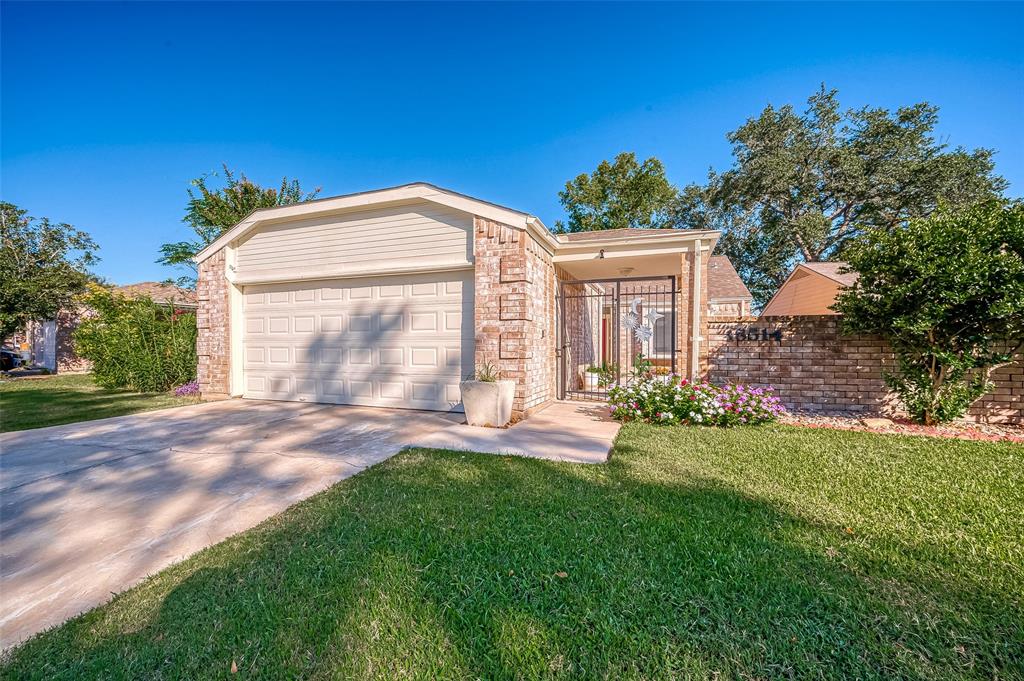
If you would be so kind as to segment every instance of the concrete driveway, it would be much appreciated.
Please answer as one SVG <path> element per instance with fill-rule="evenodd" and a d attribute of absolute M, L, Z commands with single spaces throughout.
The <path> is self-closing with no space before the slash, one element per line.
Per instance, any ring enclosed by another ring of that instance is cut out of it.
<path fill-rule="evenodd" d="M 436 413 L 296 403 L 231 400 L 36 430 L 0 434 L 0 648 L 5 648 L 96 605 L 158 570 L 226 537 L 253 526 L 306 497 L 387 458 L 406 446 L 461 421 L 461 417 Z"/>

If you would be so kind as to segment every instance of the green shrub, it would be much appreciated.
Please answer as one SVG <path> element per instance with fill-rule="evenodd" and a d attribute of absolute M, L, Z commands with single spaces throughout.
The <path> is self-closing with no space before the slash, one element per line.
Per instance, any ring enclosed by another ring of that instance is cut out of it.
<path fill-rule="evenodd" d="M 844 254 L 851 271 L 860 274 L 856 283 L 841 293 L 832 309 L 842 314 L 844 331 L 877 334 L 889 341 L 897 358 L 897 370 L 885 377 L 914 420 L 930 425 L 963 416 L 972 403 L 991 389 L 991 373 L 1011 361 L 1024 346 L 1024 202 L 994 201 L 956 210 L 943 206 L 928 218 L 911 220 L 903 229 L 872 230 L 849 245 Z"/>
<path fill-rule="evenodd" d="M 196 375 L 197 362 L 196 347 L 196 322 L 194 312 L 175 308 L 172 304 L 159 304 L 148 298 L 128 298 L 95 285 L 90 289 L 83 301 L 94 313 L 83 320 L 74 334 L 76 353 L 92 362 L 95 381 L 103 387 L 132 389 L 143 392 L 164 391 L 193 380 Z"/>

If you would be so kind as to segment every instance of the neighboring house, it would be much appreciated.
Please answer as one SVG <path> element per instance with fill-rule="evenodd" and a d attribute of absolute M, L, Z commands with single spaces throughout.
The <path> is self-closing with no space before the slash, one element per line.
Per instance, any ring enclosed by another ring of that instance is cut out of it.
<path fill-rule="evenodd" d="M 55 319 L 28 323 L 23 336 L 15 347 L 27 353 L 30 362 L 56 372 L 66 372 L 87 371 L 90 367 L 89 361 L 77 356 L 74 350 L 72 335 L 83 317 L 89 316 L 90 310 L 83 305 L 71 310 L 62 310 Z M 160 282 L 142 282 L 118 287 L 112 289 L 128 297 L 148 297 L 159 303 L 174 302 L 177 307 L 193 310 L 197 307 L 195 292 Z"/>
<path fill-rule="evenodd" d="M 177 309 L 195 310 L 198 306 L 195 290 L 178 287 L 164 282 L 141 282 L 139 283 L 113 287 L 114 291 L 126 297 L 131 298 L 147 297 L 160 304 L 173 303 Z"/>
<path fill-rule="evenodd" d="M 843 272 L 848 265 L 843 262 L 806 262 L 797 266 L 761 312 L 761 316 L 832 315 L 838 314 L 830 309 L 842 289 L 851 286 L 857 279 L 857 273 Z"/>
<path fill-rule="evenodd" d="M 708 286 L 708 314 L 714 316 L 745 316 L 751 314 L 752 296 L 727 256 L 713 256 L 709 259 Z"/>
<path fill-rule="evenodd" d="M 516 383 L 514 411 L 521 415 L 557 398 L 576 396 L 586 367 L 610 359 L 625 377 L 638 353 L 657 357 L 665 370 L 696 378 L 706 365 L 707 305 L 710 255 L 719 237 L 718 231 L 622 229 L 555 236 L 532 215 L 422 183 L 255 211 L 198 255 L 198 374 L 202 394 L 208 398 L 235 397 L 461 411 L 459 382 L 487 362 Z"/>

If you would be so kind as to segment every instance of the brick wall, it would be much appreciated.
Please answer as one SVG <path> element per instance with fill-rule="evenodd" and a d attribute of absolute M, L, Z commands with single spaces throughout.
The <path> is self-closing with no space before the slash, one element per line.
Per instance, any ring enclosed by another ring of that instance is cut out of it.
<path fill-rule="evenodd" d="M 494 365 L 499 371 L 501 378 L 516 381 L 516 390 L 513 411 L 520 415 L 549 401 L 554 395 L 555 368 L 554 347 L 554 269 L 550 256 L 526 233 L 510 226 L 476 217 L 474 221 L 475 286 L 475 359 L 478 366 L 487 363 Z"/>
<path fill-rule="evenodd" d="M 229 284 L 225 275 L 226 249 L 222 249 L 199 265 L 197 292 L 198 307 L 196 320 L 197 326 L 198 379 L 202 396 L 206 399 L 220 399 L 228 397 L 230 392 L 230 338 L 229 327 L 230 321 Z"/>
<path fill-rule="evenodd" d="M 527 381 L 524 408 L 527 412 L 544 404 L 556 396 L 557 384 L 555 346 L 557 339 L 555 304 L 556 279 L 551 255 L 537 243 L 535 239 L 526 234 L 526 256 L 527 278 L 529 282 L 527 303 L 531 321 L 527 330 L 527 340 L 536 349 L 527 361 L 526 372 Z"/>
<path fill-rule="evenodd" d="M 898 415 L 899 406 L 884 384 L 881 372 L 894 366 L 894 357 L 886 342 L 877 337 L 839 334 L 838 316 L 813 316 L 710 319 L 708 340 L 708 379 L 717 383 L 730 382 L 775 386 L 784 403 L 791 409 L 837 413 Z M 968 415 L 969 420 L 1024 424 L 1024 362 L 997 370 L 993 376 L 995 390 L 972 407 Z M 772 339 L 771 332 L 781 331 L 781 340 Z"/>

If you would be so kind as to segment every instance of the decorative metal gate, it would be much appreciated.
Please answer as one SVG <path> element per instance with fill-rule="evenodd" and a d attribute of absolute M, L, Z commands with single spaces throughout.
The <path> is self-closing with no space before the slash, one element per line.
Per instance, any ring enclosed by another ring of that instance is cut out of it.
<path fill-rule="evenodd" d="M 674 276 L 667 277 L 561 281 L 559 285 L 559 390 L 561 399 L 605 400 L 610 385 L 629 383 L 642 377 L 677 372 L 677 282 Z"/>

